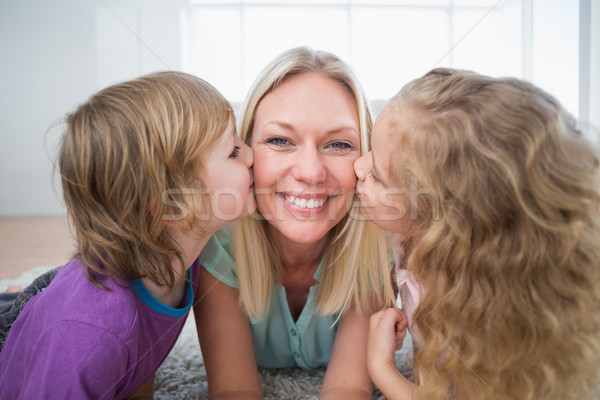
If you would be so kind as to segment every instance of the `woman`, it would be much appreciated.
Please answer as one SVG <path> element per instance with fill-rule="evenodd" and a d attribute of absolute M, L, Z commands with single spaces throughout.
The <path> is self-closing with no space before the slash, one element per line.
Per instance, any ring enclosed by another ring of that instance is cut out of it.
<path fill-rule="evenodd" d="M 347 65 L 334 55 L 305 48 L 296 48 L 280 54 L 259 76 L 250 91 L 243 109 L 239 130 L 242 138 L 254 150 L 254 177 L 258 215 L 244 219 L 233 229 L 226 229 L 215 234 L 200 257 L 202 266 L 198 293 L 206 293 L 196 300 L 195 313 L 201 347 L 206 367 L 211 398 L 263 398 L 257 366 L 268 368 L 327 368 L 320 398 L 371 399 L 372 387 L 366 367 L 366 338 L 370 313 L 393 302 L 389 277 L 388 256 L 384 234 L 372 224 L 352 218 L 349 214 L 353 201 L 356 178 L 353 169 L 354 160 L 367 152 L 372 119 L 362 89 Z"/>

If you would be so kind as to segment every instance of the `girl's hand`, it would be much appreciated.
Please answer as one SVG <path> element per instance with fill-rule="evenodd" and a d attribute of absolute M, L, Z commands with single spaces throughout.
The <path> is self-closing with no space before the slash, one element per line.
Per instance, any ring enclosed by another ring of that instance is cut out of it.
<path fill-rule="evenodd" d="M 370 319 L 367 348 L 368 360 L 368 367 L 371 375 L 382 368 L 387 368 L 391 366 L 396 369 L 395 351 L 401 349 L 405 337 L 408 320 L 405 314 L 400 310 L 396 308 L 388 308 L 373 314 Z"/>
<path fill-rule="evenodd" d="M 351 307 L 340 320 L 335 338 L 333 349 L 321 389 L 319 400 L 351 400 L 367 400 L 372 398 L 372 383 L 367 368 L 367 338 L 369 327 L 369 315 L 357 312 L 355 308 Z"/>
<path fill-rule="evenodd" d="M 373 382 L 377 386 L 387 399 L 392 400 L 400 399 L 405 400 L 417 399 L 417 386 L 405 378 L 396 368 L 395 351 L 401 348 L 406 332 L 408 320 L 405 314 L 397 308 L 389 308 L 372 315 L 370 321 L 367 349 L 368 367 L 369 374 Z"/>

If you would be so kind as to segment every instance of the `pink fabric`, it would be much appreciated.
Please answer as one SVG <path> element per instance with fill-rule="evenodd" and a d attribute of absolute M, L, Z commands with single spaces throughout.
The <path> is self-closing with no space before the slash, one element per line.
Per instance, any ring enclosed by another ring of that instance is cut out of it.
<path fill-rule="evenodd" d="M 423 289 L 416 281 L 412 273 L 404 269 L 402 261 L 404 258 L 404 250 L 401 244 L 405 238 L 403 235 L 397 234 L 391 236 L 390 241 L 392 245 L 392 252 L 395 263 L 395 276 L 401 304 L 400 309 L 404 312 L 408 319 L 408 328 L 413 338 L 414 345 L 418 347 L 424 342 L 420 333 L 414 320 L 414 313 L 420 302 L 421 296 L 424 294 Z"/>
<path fill-rule="evenodd" d="M 422 335 L 420 333 L 414 320 L 414 313 L 419 304 L 423 290 L 414 278 L 413 274 L 405 269 L 400 268 L 397 264 L 396 269 L 396 280 L 401 302 L 401 309 L 407 317 L 409 330 L 413 338 L 414 345 L 418 347 L 423 343 Z"/>

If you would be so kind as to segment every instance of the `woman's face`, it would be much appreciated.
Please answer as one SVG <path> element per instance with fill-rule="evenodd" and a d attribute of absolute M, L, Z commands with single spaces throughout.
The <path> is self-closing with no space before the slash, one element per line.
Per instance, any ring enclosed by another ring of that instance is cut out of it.
<path fill-rule="evenodd" d="M 289 240 L 300 243 L 314 243 L 319 240 L 346 215 L 351 205 L 356 181 L 353 166 L 354 162 L 360 155 L 360 136 L 356 101 L 349 90 L 337 81 L 317 73 L 304 73 L 289 78 L 262 99 L 256 110 L 251 142 L 254 153 L 254 169 L 255 191 L 258 210 L 270 223 L 273 228 Z"/>

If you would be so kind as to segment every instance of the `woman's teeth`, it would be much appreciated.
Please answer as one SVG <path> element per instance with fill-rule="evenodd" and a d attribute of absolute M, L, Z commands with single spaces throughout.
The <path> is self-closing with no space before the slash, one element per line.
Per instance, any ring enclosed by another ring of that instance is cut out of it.
<path fill-rule="evenodd" d="M 298 207 L 303 208 L 307 208 L 309 209 L 321 207 L 327 200 L 327 198 L 319 199 L 308 199 L 291 196 L 282 195 L 284 199 Z"/>

